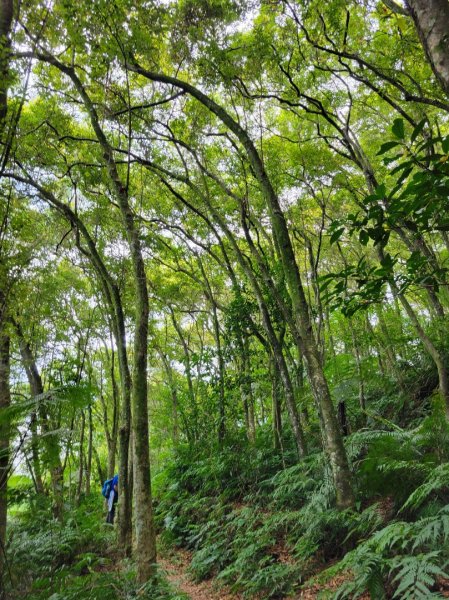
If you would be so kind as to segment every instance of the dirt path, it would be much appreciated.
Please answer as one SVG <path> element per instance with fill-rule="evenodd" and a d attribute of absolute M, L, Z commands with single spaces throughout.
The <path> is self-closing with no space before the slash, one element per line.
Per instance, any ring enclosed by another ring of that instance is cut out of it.
<path fill-rule="evenodd" d="M 188 573 L 188 569 L 191 559 L 190 553 L 179 548 L 175 553 L 169 557 L 158 557 L 158 563 L 162 568 L 166 578 L 175 589 L 185 594 L 192 600 L 243 600 L 243 595 L 236 593 L 232 593 L 224 587 L 219 587 L 217 581 L 212 579 L 196 583 Z M 338 588 L 345 580 L 346 575 L 338 575 L 324 587 L 317 585 L 313 585 L 294 594 L 287 597 L 285 600 L 316 600 L 324 590 L 330 593 Z M 371 595 L 367 592 L 360 597 L 360 600 L 369 600 Z"/>
<path fill-rule="evenodd" d="M 187 571 L 190 561 L 190 555 L 187 551 L 178 550 L 175 557 L 163 557 L 158 558 L 158 562 L 166 574 L 166 577 L 173 587 L 187 595 L 192 600 L 241 600 L 242 596 L 238 594 L 233 594 L 223 588 L 219 588 L 214 580 L 208 580 L 197 583 L 190 577 Z"/>

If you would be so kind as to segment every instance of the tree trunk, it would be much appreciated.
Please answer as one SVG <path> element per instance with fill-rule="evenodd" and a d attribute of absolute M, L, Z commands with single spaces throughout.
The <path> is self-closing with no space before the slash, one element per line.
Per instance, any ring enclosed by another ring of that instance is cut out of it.
<path fill-rule="evenodd" d="M 366 333 L 368 338 L 371 342 L 374 347 L 374 351 L 377 356 L 379 367 L 380 372 L 384 377 L 386 375 L 386 371 L 383 358 L 382 357 L 382 350 L 377 338 L 370 320 L 368 312 L 365 312 L 365 325 Z"/>
<path fill-rule="evenodd" d="M 172 367 L 168 358 L 162 350 L 163 349 L 158 348 L 158 353 L 162 361 L 167 378 L 171 396 L 172 400 L 172 417 L 173 421 L 172 434 L 172 439 L 174 447 L 178 446 L 179 438 L 179 431 L 178 408 L 178 397 L 176 384 L 173 377 Z"/>
<path fill-rule="evenodd" d="M 35 397 L 42 392 L 42 383 L 39 387 L 39 376 L 35 364 L 33 368 L 33 362 L 30 349 L 28 353 L 21 328 L 15 321 L 13 321 L 18 335 L 21 352 L 22 362 L 26 371 L 30 389 L 31 397 Z M 30 417 L 31 443 L 32 465 L 37 494 L 44 494 L 41 464 L 39 453 L 39 444 L 37 432 L 37 413 L 34 409 Z M 34 374 L 30 371 L 34 368 Z"/>
<path fill-rule="evenodd" d="M 119 396 L 115 372 L 115 353 L 113 347 L 110 356 L 106 346 L 106 356 L 109 363 L 109 369 L 111 381 L 112 395 L 112 422 L 110 426 L 109 421 L 109 413 L 108 408 L 109 404 L 105 398 L 103 388 L 103 374 L 100 375 L 100 392 L 99 396 L 103 411 L 103 423 L 107 444 L 108 451 L 107 466 L 107 477 L 111 478 L 115 475 L 117 446 L 119 439 L 119 415 L 120 411 L 119 400 Z"/>
<path fill-rule="evenodd" d="M 41 426 L 44 436 L 43 438 L 46 451 L 52 486 L 54 504 L 53 509 L 56 518 L 62 519 L 63 499 L 63 466 L 61 462 L 59 442 L 56 436 L 52 431 L 50 420 L 43 402 L 39 401 L 38 413 L 41 421 Z M 26 340 L 19 323 L 13 322 L 17 334 L 23 366 L 26 372 L 32 397 L 40 397 L 44 392 L 41 376 L 37 367 L 34 355 L 29 344 Z"/>
<path fill-rule="evenodd" d="M 281 404 L 279 394 L 279 387 L 280 383 L 279 368 L 274 358 L 271 361 L 271 368 L 272 372 L 271 377 L 272 407 L 272 419 L 273 441 L 274 448 L 281 451 L 283 450 L 282 437 L 282 417 Z"/>
<path fill-rule="evenodd" d="M 400 368 L 398 368 L 396 353 L 391 340 L 386 322 L 381 307 L 376 311 L 379 322 L 379 325 L 383 340 L 383 346 L 385 353 L 387 364 L 391 373 L 397 381 L 398 384 L 402 392 L 406 395 L 408 394 L 408 389 Z"/>
<path fill-rule="evenodd" d="M 256 298 L 262 320 L 262 323 L 267 335 L 269 346 L 275 358 L 278 362 L 282 380 L 286 394 L 286 403 L 290 421 L 299 456 L 301 457 L 307 454 L 307 445 L 296 406 L 294 392 L 290 377 L 280 343 L 275 333 L 267 305 L 264 299 L 262 291 L 255 275 L 248 263 L 243 256 L 234 236 L 227 226 L 226 222 L 220 216 L 211 203 L 199 193 L 200 197 L 204 199 L 212 213 L 214 218 L 227 237 L 235 253 L 237 259 L 240 265 L 247 276 Z"/>
<path fill-rule="evenodd" d="M 10 427 L 9 420 L 2 415 L 0 422 L 0 597 L 3 598 L 3 582 L 6 563 L 5 556 L 6 531 L 7 523 L 7 484 L 9 473 L 9 455 Z M 10 339 L 4 329 L 4 319 L 0 316 L 0 412 L 4 413 L 10 405 Z"/>
<path fill-rule="evenodd" d="M 426 350 L 433 360 L 437 368 L 439 380 L 439 387 L 441 396 L 445 403 L 447 420 L 449 420 L 449 373 L 443 357 L 423 329 L 415 312 L 410 304 L 403 294 L 400 294 L 395 284 L 390 284 L 398 297 L 424 346 Z"/>
<path fill-rule="evenodd" d="M 81 412 L 81 429 L 80 433 L 79 454 L 79 460 L 78 481 L 76 493 L 76 502 L 79 506 L 81 494 L 83 482 L 84 468 L 84 448 L 85 426 L 85 414 L 83 409 Z"/>
<path fill-rule="evenodd" d="M 193 386 L 191 366 L 190 355 L 190 351 L 188 345 L 181 327 L 181 324 L 177 322 L 174 311 L 170 306 L 171 319 L 182 345 L 184 356 L 184 363 L 187 382 L 189 399 L 191 407 L 194 425 L 192 429 L 194 442 L 198 440 L 198 430 L 199 426 L 198 417 L 198 409 L 194 390 Z"/>
<path fill-rule="evenodd" d="M 241 347 L 242 379 L 240 387 L 245 410 L 247 430 L 247 436 L 250 443 L 255 443 L 256 431 L 254 405 L 254 399 L 252 391 L 251 376 L 251 372 L 248 335 L 244 332 L 240 344 Z"/>
<path fill-rule="evenodd" d="M 364 379 L 362 365 L 361 355 L 355 333 L 353 324 L 350 319 L 347 320 L 351 335 L 352 342 L 356 363 L 357 372 L 359 383 L 359 405 L 363 415 L 364 420 L 366 421 L 366 403 L 365 392 Z"/>
<path fill-rule="evenodd" d="M 349 424 L 347 419 L 346 410 L 346 406 L 345 401 L 340 401 L 338 404 L 338 420 L 344 436 L 347 436 L 349 433 Z"/>
<path fill-rule="evenodd" d="M 285 398 L 287 410 L 298 452 L 299 457 L 304 457 L 307 453 L 307 445 L 302 425 L 299 417 L 294 390 L 281 345 L 273 328 L 268 311 L 261 294 L 258 289 L 257 299 L 263 322 L 272 351 L 273 355 L 278 367 L 285 394 Z"/>
<path fill-rule="evenodd" d="M 97 473 L 100 484 L 102 485 L 106 478 L 106 474 L 104 473 L 98 453 L 98 452 L 95 446 L 93 446 L 93 457 L 94 457 L 97 470 Z"/>
<path fill-rule="evenodd" d="M 92 408 L 90 404 L 88 407 L 88 424 L 89 428 L 88 433 L 88 446 L 86 466 L 86 480 L 85 484 L 86 496 L 90 495 L 91 482 L 92 460 L 93 438 L 93 429 L 92 412 Z"/>
<path fill-rule="evenodd" d="M 212 315 L 214 336 L 216 347 L 218 360 L 219 382 L 219 405 L 218 442 L 220 446 L 223 444 L 226 432 L 225 409 L 225 402 L 224 361 L 221 346 L 221 341 L 220 330 L 217 311 L 217 307 L 212 297 L 210 298 L 212 305 Z"/>
<path fill-rule="evenodd" d="M 36 411 L 32 411 L 30 419 L 31 441 L 31 449 L 32 461 L 31 465 L 33 470 L 33 477 L 35 484 L 37 494 L 44 494 L 44 487 L 42 478 L 41 463 L 39 453 L 39 443 L 37 431 L 37 416 Z"/>
<path fill-rule="evenodd" d="M 447 0 L 405 0 L 414 22 L 427 58 L 435 75 L 439 81 L 446 94 L 449 94 L 449 4 Z"/>
<path fill-rule="evenodd" d="M 419 233 L 407 234 L 400 226 L 396 230 L 399 236 L 411 253 L 418 252 L 426 257 L 430 267 L 429 272 L 440 270 L 441 268 L 433 251 L 429 247 L 423 237 Z M 428 296 L 430 304 L 436 316 L 443 319 L 445 315 L 444 309 L 438 297 L 437 292 L 432 285 L 424 287 Z"/>

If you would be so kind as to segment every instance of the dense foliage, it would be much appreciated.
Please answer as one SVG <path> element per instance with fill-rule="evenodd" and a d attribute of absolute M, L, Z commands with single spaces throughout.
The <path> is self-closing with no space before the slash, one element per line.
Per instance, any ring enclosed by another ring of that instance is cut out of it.
<path fill-rule="evenodd" d="M 158 555 L 188 551 L 192 578 L 212 579 L 249 598 L 280 598 L 303 593 L 339 598 L 440 598 L 449 586 L 449 343 L 447 338 L 449 234 L 447 207 L 449 192 L 449 4 L 444 0 L 185 0 L 45 2 L 0 0 L 0 598 L 183 598 L 157 563 Z M 115 473 L 120 476 L 116 528 L 105 523 L 100 485 Z"/>

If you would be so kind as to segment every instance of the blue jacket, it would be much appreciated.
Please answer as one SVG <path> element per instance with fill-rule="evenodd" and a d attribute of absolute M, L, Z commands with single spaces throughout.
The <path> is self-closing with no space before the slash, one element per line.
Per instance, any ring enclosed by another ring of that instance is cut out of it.
<path fill-rule="evenodd" d="M 110 495 L 113 491 L 114 493 L 114 503 L 117 502 L 118 498 L 118 491 L 114 490 L 115 486 L 118 486 L 118 475 L 115 475 L 112 480 L 110 491 Z"/>

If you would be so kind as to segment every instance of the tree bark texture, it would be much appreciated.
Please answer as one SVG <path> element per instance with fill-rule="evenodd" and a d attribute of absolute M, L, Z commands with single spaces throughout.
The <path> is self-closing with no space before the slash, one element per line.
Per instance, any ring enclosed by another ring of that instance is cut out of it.
<path fill-rule="evenodd" d="M 449 94 L 449 4 L 447 0 L 407 0 L 407 5 L 416 27 L 421 42 L 428 60 L 434 73 L 446 94 Z"/>

